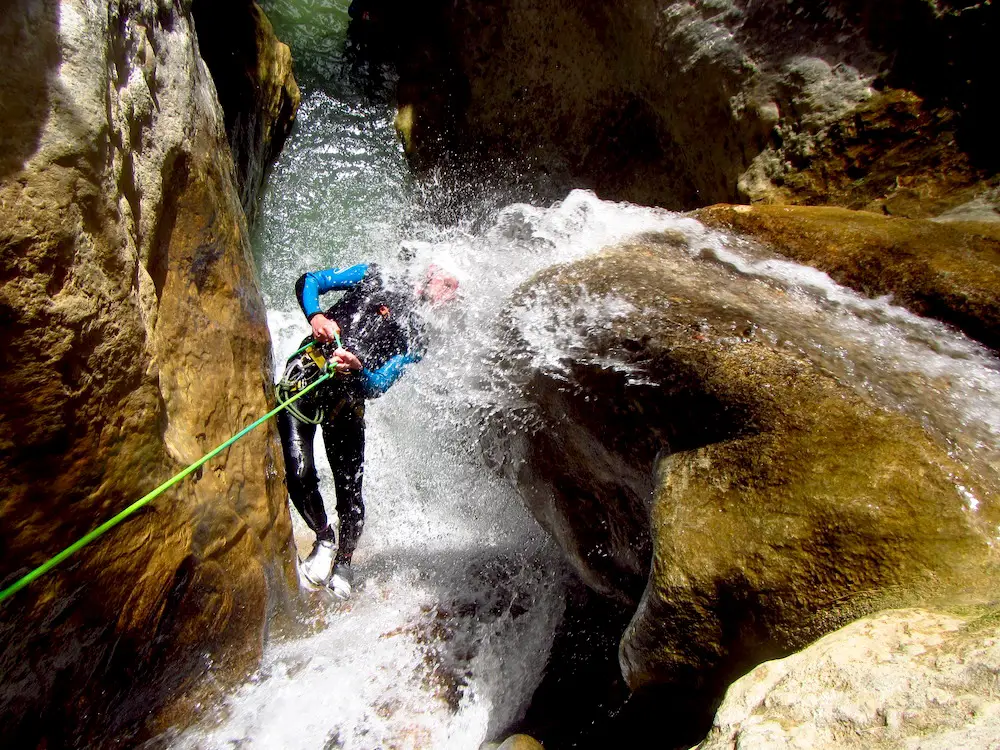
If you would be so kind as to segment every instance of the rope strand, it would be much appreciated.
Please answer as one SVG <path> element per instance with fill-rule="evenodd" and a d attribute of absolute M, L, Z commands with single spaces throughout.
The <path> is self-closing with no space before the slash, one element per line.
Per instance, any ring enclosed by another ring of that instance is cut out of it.
<path fill-rule="evenodd" d="M 238 440 L 323 382 L 335 374 L 335 370 L 330 370 L 315 381 L 291 397 L 208 453 L 108 520 L 0 592 L 0 604 L 55 567 L 82 548 L 125 520 L 167 490 L 178 483 Z M 336 342 L 341 346 L 339 334 Z M 303 352 L 310 344 L 298 351 Z"/>

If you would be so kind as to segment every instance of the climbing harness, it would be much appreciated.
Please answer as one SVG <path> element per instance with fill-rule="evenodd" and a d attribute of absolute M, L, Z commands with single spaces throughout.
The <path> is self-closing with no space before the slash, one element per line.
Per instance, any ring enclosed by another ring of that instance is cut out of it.
<path fill-rule="evenodd" d="M 278 389 L 279 405 L 187 467 L 62 551 L 28 573 L 0 592 L 0 604 L 88 544 L 125 520 L 167 490 L 178 483 L 231 445 L 281 411 L 287 409 L 298 416 L 293 404 L 325 381 L 337 374 L 331 362 L 318 351 L 313 341 L 299 349 L 292 357 L 305 353 L 318 369 L 318 373 L 309 381 L 289 395 L 283 395 L 283 389 Z M 337 348 L 343 347 L 339 333 L 335 333 Z"/>
<path fill-rule="evenodd" d="M 276 385 L 276 391 L 281 401 L 293 400 L 295 394 L 301 393 L 326 372 L 329 361 L 319 345 L 310 342 L 290 357 L 281 379 Z M 313 406 L 313 412 L 310 416 L 296 404 L 290 403 L 287 410 L 300 421 L 311 424 L 320 424 L 326 417 L 324 405 L 317 401 Z"/>

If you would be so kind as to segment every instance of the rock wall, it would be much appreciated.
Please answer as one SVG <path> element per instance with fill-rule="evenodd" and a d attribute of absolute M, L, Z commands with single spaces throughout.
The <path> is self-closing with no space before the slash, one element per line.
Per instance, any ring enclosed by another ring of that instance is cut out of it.
<path fill-rule="evenodd" d="M 839 282 L 873 298 L 891 294 L 894 302 L 919 315 L 944 321 L 993 349 L 1000 349 L 1000 224 L 992 222 L 910 220 L 830 207 L 760 206 L 714 206 L 694 212 L 700 221 L 710 226 L 739 233 L 799 262 L 818 268 Z"/>
<path fill-rule="evenodd" d="M 277 156 L 292 127 L 301 96 L 292 72 L 292 59 L 288 46 L 278 40 L 269 21 L 257 3 L 252 0 L 195 0 L 191 6 L 202 56 L 209 68 L 223 109 L 227 135 L 235 160 L 237 185 L 244 210 L 251 222 L 255 216 L 269 166 Z"/>
<path fill-rule="evenodd" d="M 0 95 L 0 306 L 5 398 L 0 403 L 0 540 L 3 583 L 9 584 L 266 412 L 272 402 L 270 343 L 216 89 L 199 50 L 189 6 L 162 0 L 14 0 L 0 18 L 0 42 L 9 53 Z M 6 687 L 0 694 L 0 732 L 11 745 L 63 747 L 127 743 L 170 697 L 213 664 L 221 675 L 251 668 L 260 654 L 269 611 L 285 597 L 294 575 L 279 445 L 270 424 L 253 433 L 144 510 L 0 606 L 0 666 Z"/>
<path fill-rule="evenodd" d="M 398 100 L 405 117 L 408 154 L 420 170 L 448 164 L 464 172 L 503 172 L 508 164 L 546 196 L 560 197 L 570 188 L 591 187 L 603 198 L 676 208 L 799 195 L 795 201 L 884 205 L 894 177 L 902 175 L 904 192 L 928 179 L 936 185 L 928 197 L 939 211 L 945 191 L 970 188 L 1000 167 L 1000 148 L 986 125 L 993 102 L 990 39 L 1000 27 L 1000 11 L 991 3 L 909 0 L 770 3 L 757 0 L 618 0 L 611 2 L 528 0 L 411 3 L 356 0 L 355 26 L 362 26 L 373 59 L 393 62 L 399 71 Z"/>

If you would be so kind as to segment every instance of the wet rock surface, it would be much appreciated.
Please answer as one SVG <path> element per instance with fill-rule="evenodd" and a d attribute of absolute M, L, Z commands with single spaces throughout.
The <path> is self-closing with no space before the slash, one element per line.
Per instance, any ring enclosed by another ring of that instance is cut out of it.
<path fill-rule="evenodd" d="M 988 51 L 999 20 L 996 5 L 969 2 L 929 4 L 914 0 L 879 3 L 851 0 L 823 4 L 647 0 L 598 4 L 541 0 L 410 4 L 357 1 L 352 25 L 366 59 L 397 68 L 399 105 L 406 114 L 407 151 L 421 171 L 448 165 L 471 172 L 512 171 L 525 175 L 535 191 L 558 197 L 569 187 L 589 187 L 605 198 L 676 208 L 793 196 L 793 202 L 886 207 L 903 216 L 926 216 L 945 209 L 950 191 L 965 189 L 1000 168 L 1000 153 L 988 127 L 993 96 Z"/>
<path fill-rule="evenodd" d="M 995 349 L 1000 348 L 1000 230 L 996 223 L 955 221 L 941 222 L 907 220 L 836 208 L 773 206 L 717 206 L 699 210 L 695 215 L 707 225 L 731 230 L 763 243 L 783 255 L 825 271 L 838 282 L 872 297 L 891 295 L 895 302 L 922 316 L 935 318 L 956 326 L 967 335 Z"/>
<path fill-rule="evenodd" d="M 857 106 L 831 121 L 825 121 L 820 132 L 788 132 L 778 136 L 755 158 L 738 183 L 740 197 L 752 203 L 841 206 L 910 218 L 930 218 L 973 199 L 987 188 L 988 169 L 979 165 L 961 146 L 958 137 L 959 118 L 952 110 L 931 105 L 908 90 L 889 90 L 862 98 Z"/>
<path fill-rule="evenodd" d="M 996 697 L 1000 670 L 1000 632 L 995 614 L 957 615 L 912 609 L 885 612 L 858 621 L 826 636 L 795 655 L 758 666 L 729 688 L 708 738 L 696 747 L 700 750 L 719 750 L 740 746 L 759 748 L 869 748 L 917 746 L 930 749 L 992 747 L 1000 733 L 1000 706 Z"/>
<path fill-rule="evenodd" d="M 488 430 L 484 443 L 488 458 L 518 484 L 534 515 L 549 529 L 583 579 L 595 589 L 627 601 L 637 596 L 636 582 L 645 580 L 645 590 L 620 645 L 621 668 L 633 690 L 679 684 L 708 703 L 733 679 L 760 661 L 788 654 L 824 634 L 879 609 L 937 601 L 985 601 L 997 563 L 986 536 L 997 518 L 997 497 L 992 485 L 981 486 L 914 418 L 883 408 L 804 357 L 792 323 L 781 329 L 783 292 L 766 284 L 736 280 L 724 265 L 705 263 L 678 237 L 659 235 L 537 276 L 510 306 L 510 350 L 525 354 L 504 360 L 504 380 L 522 392 L 524 401 Z M 539 338 L 562 342 L 559 355 L 545 359 Z M 972 512 L 960 488 L 972 486 L 980 502 Z"/>
<path fill-rule="evenodd" d="M 24 0 L 7 9 L 0 20 L 0 37 L 12 55 L 3 84 L 0 141 L 0 307 L 5 397 L 0 405 L 0 468 L 5 476 L 0 513 L 4 584 L 11 583 L 266 412 L 271 401 L 270 342 L 215 88 L 200 55 L 188 9 L 170 3 L 118 2 L 98 6 L 74 0 L 45 4 Z M 65 747 L 126 742 L 195 676 L 214 664 L 223 676 L 251 668 L 260 654 L 268 613 L 284 599 L 294 576 L 277 432 L 269 425 L 251 434 L 167 494 L 4 604 L 0 611 L 1 733 L 11 745 Z"/>

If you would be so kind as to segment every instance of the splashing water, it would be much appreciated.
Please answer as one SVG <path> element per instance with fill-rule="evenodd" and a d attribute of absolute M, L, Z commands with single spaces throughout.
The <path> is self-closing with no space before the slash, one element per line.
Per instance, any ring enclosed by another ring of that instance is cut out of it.
<path fill-rule="evenodd" d="M 428 356 L 368 410 L 365 491 L 368 521 L 355 558 L 357 595 L 346 605 L 316 593 L 310 634 L 271 639 L 259 672 L 200 723 L 174 739 L 181 748 L 475 748 L 520 717 L 541 677 L 563 606 L 564 571 L 557 552 L 511 490 L 484 467 L 477 446 L 482 408 L 503 408 L 485 385 L 499 338 L 500 312 L 518 286 L 543 267 L 571 261 L 646 232 L 670 231 L 684 238 L 691 262 L 725 265 L 743 294 L 752 295 L 755 283 L 787 289 L 787 308 L 758 321 L 770 336 L 793 337 L 807 357 L 891 407 L 915 414 L 968 461 L 996 465 L 1000 431 L 1000 366 L 991 354 L 942 325 L 910 315 L 887 300 L 869 300 L 839 286 L 818 271 L 782 260 L 676 213 L 602 201 L 586 191 L 574 191 L 554 207 L 511 205 L 491 213 L 489 219 L 438 226 L 423 219 L 420 192 L 408 175 L 387 106 L 367 102 L 345 81 L 341 56 L 347 2 L 274 1 L 265 6 L 281 37 L 292 45 L 304 94 L 296 128 L 272 174 L 262 207 L 255 248 L 279 368 L 309 329 L 294 299 L 293 282 L 307 270 L 375 261 L 399 276 L 432 262 L 451 268 L 461 280 L 461 302 L 430 321 L 434 335 Z M 541 367 L 557 368 L 581 343 L 542 309 L 517 319 Z M 631 312 L 623 301 L 590 300 L 581 324 L 586 329 Z M 329 466 L 317 445 L 322 490 L 332 510 L 333 490 Z M 311 536 L 293 511 L 299 554 L 308 552 Z"/>

